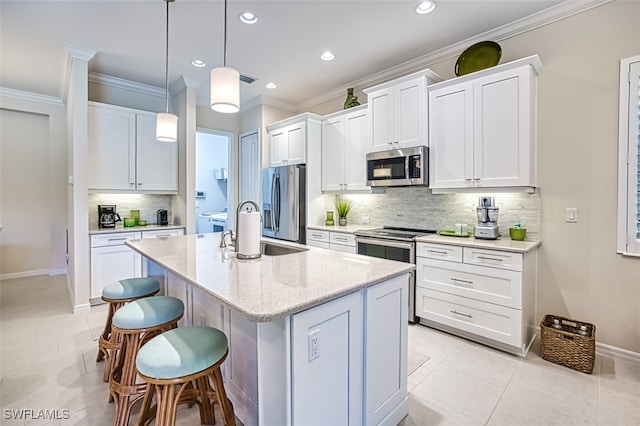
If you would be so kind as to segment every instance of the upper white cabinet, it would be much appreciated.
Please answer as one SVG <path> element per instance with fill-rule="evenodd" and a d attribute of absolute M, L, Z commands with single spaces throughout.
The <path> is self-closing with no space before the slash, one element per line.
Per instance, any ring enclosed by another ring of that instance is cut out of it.
<path fill-rule="evenodd" d="M 437 189 L 514 187 L 527 188 L 536 187 L 536 120 L 536 78 L 543 65 L 537 55 L 430 86 L 429 93 L 430 188 Z"/>
<path fill-rule="evenodd" d="M 308 126 L 319 126 L 320 122 L 320 117 L 313 114 L 306 113 L 273 124 L 267 127 L 270 142 L 269 153 L 269 167 L 276 167 L 306 163 L 307 144 L 311 132 Z"/>
<path fill-rule="evenodd" d="M 178 168 L 178 150 L 177 143 L 158 142 L 155 137 L 156 115 L 152 113 L 104 104 L 90 103 L 88 111 L 88 186 L 90 190 L 129 191 L 160 193 L 176 193 L 178 188 L 177 172 Z"/>
<path fill-rule="evenodd" d="M 370 134 L 370 123 L 368 119 L 367 106 L 365 105 L 350 109 L 326 116 L 322 123 L 322 191 L 368 190 L 366 183 L 366 154 L 371 143 Z"/>
<path fill-rule="evenodd" d="M 371 126 L 371 137 L 372 141 L 368 151 L 374 151 L 423 145 L 428 145 L 427 86 L 437 81 L 442 81 L 438 75 L 429 70 L 425 70 L 364 90 L 368 99 L 368 110 Z"/>

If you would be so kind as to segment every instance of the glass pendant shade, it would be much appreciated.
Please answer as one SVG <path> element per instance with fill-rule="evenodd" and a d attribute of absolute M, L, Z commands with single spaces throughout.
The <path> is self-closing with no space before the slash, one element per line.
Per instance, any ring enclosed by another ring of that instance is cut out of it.
<path fill-rule="evenodd" d="M 177 142 L 177 126 L 178 118 L 176 115 L 169 113 L 157 113 L 156 132 L 156 139 L 160 141 L 167 142 Z"/>
<path fill-rule="evenodd" d="M 212 110 L 223 113 L 234 113 L 239 111 L 239 104 L 240 86 L 239 73 L 235 68 L 225 66 L 212 69 L 210 75 L 210 105 Z"/>

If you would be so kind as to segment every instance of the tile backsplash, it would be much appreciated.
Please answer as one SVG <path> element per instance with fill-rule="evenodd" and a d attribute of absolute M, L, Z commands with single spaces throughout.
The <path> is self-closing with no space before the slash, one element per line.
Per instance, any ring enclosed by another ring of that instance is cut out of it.
<path fill-rule="evenodd" d="M 361 224 L 367 222 L 363 219 L 368 216 L 370 224 L 425 229 L 454 229 L 456 223 L 470 224 L 470 230 L 477 222 L 476 211 L 479 196 L 494 196 L 496 205 L 500 209 L 498 224 L 502 234 L 508 234 L 508 228 L 519 222 L 527 229 L 527 240 L 538 240 L 540 229 L 540 193 L 485 193 L 463 194 L 432 194 L 430 189 L 419 187 L 404 187 L 402 188 L 388 188 L 379 194 L 339 195 L 353 201 L 353 207 L 349 217 L 349 224 Z M 333 210 L 333 201 L 336 196 L 326 196 L 325 202 L 328 210 Z"/>
<path fill-rule="evenodd" d="M 129 215 L 129 210 L 140 210 L 140 220 L 146 220 L 150 224 L 156 224 L 156 211 L 159 209 L 165 209 L 169 211 L 169 223 L 172 223 L 171 205 L 172 201 L 172 195 L 130 194 L 89 194 L 88 199 L 89 225 L 90 229 L 98 228 L 98 205 L 116 205 L 116 212 L 123 218 Z"/>

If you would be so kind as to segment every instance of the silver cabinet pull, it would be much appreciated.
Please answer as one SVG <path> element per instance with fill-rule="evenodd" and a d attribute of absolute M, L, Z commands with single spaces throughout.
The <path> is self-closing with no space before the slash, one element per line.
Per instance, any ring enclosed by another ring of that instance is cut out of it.
<path fill-rule="evenodd" d="M 335 237 L 335 240 L 340 241 L 342 241 L 347 242 L 348 240 L 347 238 L 341 237 L 343 238 L 339 237 Z"/>
<path fill-rule="evenodd" d="M 458 312 L 454 310 L 450 310 L 450 313 L 457 315 L 458 315 L 470 318 L 472 319 L 473 318 L 471 314 L 466 314 Z"/>
<path fill-rule="evenodd" d="M 446 255 L 447 253 L 446 251 L 442 251 L 429 249 L 427 251 L 428 253 L 432 253 Z"/>
<path fill-rule="evenodd" d="M 474 284 L 473 281 L 460 279 L 454 277 L 450 277 L 450 279 L 451 281 L 463 283 L 472 285 Z"/>
<path fill-rule="evenodd" d="M 125 237 L 121 238 L 109 238 L 108 241 L 123 241 L 128 239 Z"/>
<path fill-rule="evenodd" d="M 497 258 L 488 257 L 482 256 L 478 256 L 478 259 L 487 260 L 489 260 L 501 262 L 503 261 L 503 259 Z"/>
<path fill-rule="evenodd" d="M 156 238 L 163 238 L 170 237 L 173 235 L 169 234 L 159 234 L 161 235 L 156 235 Z"/>

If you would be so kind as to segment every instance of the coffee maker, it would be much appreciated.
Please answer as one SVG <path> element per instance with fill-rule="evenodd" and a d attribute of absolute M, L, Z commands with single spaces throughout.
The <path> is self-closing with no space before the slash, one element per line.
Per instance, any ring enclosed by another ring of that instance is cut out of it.
<path fill-rule="evenodd" d="M 99 220 L 98 223 L 100 228 L 113 228 L 116 226 L 116 222 L 121 220 L 120 216 L 116 212 L 116 205 L 98 205 L 98 216 Z"/>
<path fill-rule="evenodd" d="M 499 212 L 499 208 L 495 206 L 495 197 L 489 197 L 481 196 L 479 199 L 479 205 L 476 210 L 478 223 L 474 228 L 474 237 L 480 239 L 496 239 L 500 236 L 497 223 Z"/>

